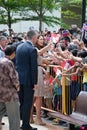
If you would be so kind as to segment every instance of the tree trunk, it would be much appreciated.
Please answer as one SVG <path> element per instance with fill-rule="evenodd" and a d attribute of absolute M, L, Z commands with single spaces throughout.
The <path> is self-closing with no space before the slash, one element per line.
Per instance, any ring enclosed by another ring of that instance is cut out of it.
<path fill-rule="evenodd" d="M 42 32 L 42 16 L 43 18 L 42 12 L 42 8 L 43 0 L 39 0 L 40 4 L 40 9 L 39 22 L 39 31 Z"/>
<path fill-rule="evenodd" d="M 82 0 L 82 27 L 84 22 L 85 23 L 86 11 L 86 0 Z"/>
<path fill-rule="evenodd" d="M 8 18 L 8 22 L 9 34 L 11 37 L 11 20 L 10 9 L 7 10 Z"/>
<path fill-rule="evenodd" d="M 40 18 L 39 21 L 39 31 L 42 32 L 42 18 Z"/>

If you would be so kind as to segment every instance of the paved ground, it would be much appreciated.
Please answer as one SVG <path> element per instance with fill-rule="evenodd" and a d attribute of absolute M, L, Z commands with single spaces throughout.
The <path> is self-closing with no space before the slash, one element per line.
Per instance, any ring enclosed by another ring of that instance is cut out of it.
<path fill-rule="evenodd" d="M 4 117 L 2 121 L 3 122 L 6 124 L 2 126 L 2 130 L 9 130 L 8 118 L 6 117 Z M 49 130 L 49 129 L 43 126 L 32 124 L 30 125 L 33 127 L 39 128 L 37 129 L 39 130 Z"/>
<path fill-rule="evenodd" d="M 34 124 L 31 124 L 32 127 L 35 127 L 39 129 L 37 130 L 67 130 L 67 127 L 58 125 L 59 124 L 55 123 L 54 122 L 47 119 L 43 119 L 45 118 L 41 119 L 46 123 L 46 126 L 42 126 Z M 8 119 L 7 117 L 4 117 L 2 121 L 3 122 L 6 124 L 2 126 L 2 130 L 9 130 L 9 126 Z M 55 125 L 54 126 L 54 124 L 55 124 Z"/>

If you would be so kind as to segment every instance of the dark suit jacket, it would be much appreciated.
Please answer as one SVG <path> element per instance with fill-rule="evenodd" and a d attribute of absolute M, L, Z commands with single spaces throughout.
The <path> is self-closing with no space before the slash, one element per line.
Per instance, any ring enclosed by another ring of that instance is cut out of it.
<path fill-rule="evenodd" d="M 37 71 L 38 73 L 37 68 L 37 51 L 31 43 L 27 41 L 28 42 L 23 43 L 17 47 L 16 54 L 16 66 L 19 76 L 20 85 L 21 84 L 31 86 L 33 87 L 35 83 L 36 85 L 37 83 Z"/>

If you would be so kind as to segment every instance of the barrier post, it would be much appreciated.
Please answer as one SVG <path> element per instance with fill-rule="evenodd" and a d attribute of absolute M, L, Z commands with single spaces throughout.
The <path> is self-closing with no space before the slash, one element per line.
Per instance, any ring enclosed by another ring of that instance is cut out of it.
<path fill-rule="evenodd" d="M 64 75 L 62 78 L 62 113 L 66 115 L 67 114 L 66 109 L 66 93 L 65 89 L 66 85 L 66 79 Z"/>

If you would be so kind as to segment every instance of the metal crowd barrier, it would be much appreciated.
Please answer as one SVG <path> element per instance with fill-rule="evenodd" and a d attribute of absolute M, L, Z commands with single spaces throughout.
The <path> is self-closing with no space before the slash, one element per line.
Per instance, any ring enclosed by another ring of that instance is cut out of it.
<path fill-rule="evenodd" d="M 61 80 L 62 94 L 62 98 L 59 100 L 63 100 L 58 102 L 62 103 L 60 104 L 61 108 L 61 110 L 55 110 L 58 111 L 66 115 L 70 114 L 71 113 L 72 113 L 71 105 L 70 92 L 70 86 L 71 78 L 70 77 L 62 76 Z M 56 70 L 53 68 L 57 68 L 56 69 L 59 68 L 57 65 L 48 65 L 50 66 L 46 66 L 45 69 L 50 72 L 50 75 L 53 76 L 53 80 L 56 75 L 55 71 L 53 70 Z M 79 86 L 78 87 L 78 92 L 77 97 L 79 93 L 82 89 L 82 73 L 78 74 L 78 76 L 77 81 Z M 53 111 L 54 109 L 54 105 L 52 109 Z M 52 102 L 53 104 L 53 100 L 52 98 Z"/>

